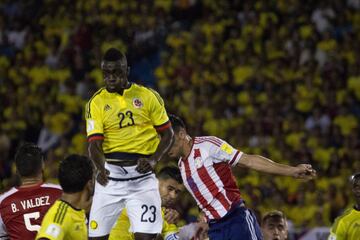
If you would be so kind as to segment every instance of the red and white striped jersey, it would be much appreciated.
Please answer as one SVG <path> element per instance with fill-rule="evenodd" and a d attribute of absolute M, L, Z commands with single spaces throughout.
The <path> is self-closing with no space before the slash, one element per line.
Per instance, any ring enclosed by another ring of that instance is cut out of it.
<path fill-rule="evenodd" d="M 195 199 L 198 205 L 206 215 L 209 220 L 222 218 L 230 209 L 235 204 L 241 201 L 240 193 L 230 167 L 237 164 L 242 155 L 242 152 L 235 149 L 224 141 L 216 137 L 210 136 L 206 136 L 202 137 L 195 137 L 193 140 L 193 145 L 189 155 L 185 158 L 180 158 L 178 163 L 185 186 Z"/>
<path fill-rule="evenodd" d="M 45 214 L 54 202 L 61 196 L 62 192 L 61 187 L 54 184 L 42 183 L 29 187 L 14 187 L 0 196 L 0 239 L 12 239 L 17 240 L 34 239 L 39 229 L 43 218 Z"/>

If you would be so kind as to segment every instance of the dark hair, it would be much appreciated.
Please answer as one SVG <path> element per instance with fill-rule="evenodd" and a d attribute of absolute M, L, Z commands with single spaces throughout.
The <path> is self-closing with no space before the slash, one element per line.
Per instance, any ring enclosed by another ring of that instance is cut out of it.
<path fill-rule="evenodd" d="M 104 61 L 116 61 L 125 59 L 126 61 L 126 59 L 125 55 L 115 48 L 111 48 L 107 50 L 104 55 L 103 58 Z"/>
<path fill-rule="evenodd" d="M 169 119 L 171 123 L 172 127 L 175 132 L 177 132 L 182 128 L 186 129 L 186 126 L 183 120 L 179 117 L 175 115 L 171 114 L 169 114 Z"/>
<path fill-rule="evenodd" d="M 261 225 L 264 225 L 268 219 L 275 219 L 279 220 L 284 219 L 285 223 L 286 222 L 286 218 L 284 214 L 283 213 L 283 212 L 277 210 L 273 210 L 273 211 L 268 212 L 263 216 Z"/>
<path fill-rule="evenodd" d="M 34 176 L 41 172 L 42 167 L 43 157 L 42 151 L 39 147 L 32 143 L 23 143 L 18 149 L 15 155 L 15 163 L 17 170 L 17 171 L 21 177 L 27 177 Z"/>
<path fill-rule="evenodd" d="M 182 184 L 183 182 L 180 171 L 177 167 L 172 167 L 168 166 L 161 169 L 157 176 L 160 179 L 173 179 L 179 183 Z"/>
<path fill-rule="evenodd" d="M 58 174 L 59 181 L 62 188 L 65 193 L 72 193 L 81 192 L 84 188 L 88 181 L 93 178 L 93 166 L 91 161 L 88 157 L 80 155 L 74 154 L 65 158 L 60 164 Z"/>

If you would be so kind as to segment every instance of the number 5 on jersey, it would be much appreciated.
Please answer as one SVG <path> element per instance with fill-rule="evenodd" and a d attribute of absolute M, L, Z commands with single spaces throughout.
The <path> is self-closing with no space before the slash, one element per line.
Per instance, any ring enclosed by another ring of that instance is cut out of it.
<path fill-rule="evenodd" d="M 31 219 L 37 220 L 40 216 L 40 212 L 31 212 L 33 213 L 28 213 L 23 215 L 25 226 L 27 230 L 32 231 L 39 231 L 40 227 L 40 225 L 32 225 L 31 223 Z"/>

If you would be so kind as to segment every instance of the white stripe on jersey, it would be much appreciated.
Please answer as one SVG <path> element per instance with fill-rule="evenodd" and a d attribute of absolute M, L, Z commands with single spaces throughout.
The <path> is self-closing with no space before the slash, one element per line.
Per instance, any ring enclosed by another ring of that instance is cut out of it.
<path fill-rule="evenodd" d="M 186 187 L 197 203 L 197 204 L 202 210 L 206 215 L 207 216 L 212 216 L 210 212 L 205 208 L 204 207 L 199 200 L 200 199 L 197 199 L 194 193 L 188 183 L 187 180 L 185 168 L 182 163 L 180 159 L 179 161 L 179 166 L 183 180 L 183 183 L 185 187 Z"/>
<path fill-rule="evenodd" d="M 45 183 L 41 184 L 42 187 L 46 187 L 58 189 L 62 190 L 61 186 L 56 184 L 50 183 Z"/>
<path fill-rule="evenodd" d="M 189 164 L 191 170 L 191 174 L 194 180 L 194 181 L 198 187 L 201 195 L 206 199 L 207 203 L 211 205 L 218 213 L 220 216 L 220 217 L 224 216 L 227 212 L 227 211 L 223 206 L 212 194 L 209 190 L 206 185 L 206 183 L 204 183 L 200 177 L 194 162 L 190 161 Z M 212 177 L 212 175 L 209 176 Z M 214 218 L 214 216 L 211 217 Z M 203 184 L 198 184 L 201 183 Z"/>
<path fill-rule="evenodd" d="M 18 191 L 18 189 L 14 187 L 12 188 L 6 192 L 0 195 L 0 203 L 6 198 L 13 194 L 14 193 Z"/>

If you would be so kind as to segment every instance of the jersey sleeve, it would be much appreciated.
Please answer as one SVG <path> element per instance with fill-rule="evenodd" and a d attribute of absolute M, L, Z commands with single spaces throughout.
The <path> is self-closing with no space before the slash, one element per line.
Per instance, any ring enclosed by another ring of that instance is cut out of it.
<path fill-rule="evenodd" d="M 334 225 L 331 229 L 330 234 L 328 240 L 345 240 L 346 238 L 346 227 L 344 223 L 340 218 L 339 220 L 335 221 Z"/>
<path fill-rule="evenodd" d="M 101 106 L 99 106 L 99 102 L 93 99 L 91 99 L 86 105 L 85 110 L 86 128 L 88 141 L 99 140 L 104 139 L 103 130 L 103 114 L 101 110 Z"/>
<path fill-rule="evenodd" d="M 56 223 L 52 222 L 47 222 L 48 219 L 44 219 L 41 227 L 36 237 L 36 239 L 45 238 L 47 238 L 51 240 L 60 240 L 64 239 L 65 232 L 64 229 L 65 229 L 63 225 L 60 225 Z"/>
<path fill-rule="evenodd" d="M 6 228 L 6 227 L 0 214 L 0 239 L 8 239 L 8 234 Z"/>
<path fill-rule="evenodd" d="M 151 120 L 153 125 L 157 131 L 161 131 L 171 126 L 168 116 L 166 111 L 164 102 L 160 95 L 154 90 L 150 89 L 151 92 L 149 100 L 149 111 Z"/>
<path fill-rule="evenodd" d="M 221 139 L 214 137 L 212 137 L 214 142 L 217 144 L 212 144 L 210 149 L 210 153 L 215 163 L 225 162 L 232 166 L 236 166 L 236 165 L 240 159 L 243 153 L 233 147 L 225 141 Z"/>

